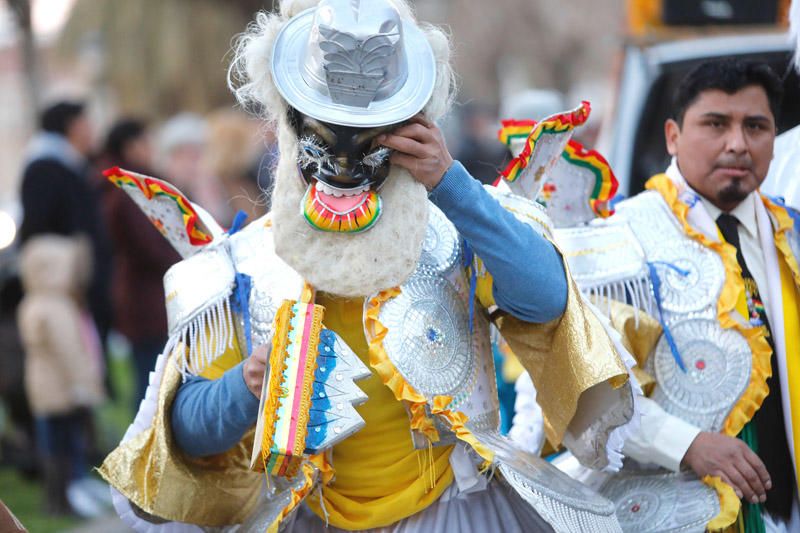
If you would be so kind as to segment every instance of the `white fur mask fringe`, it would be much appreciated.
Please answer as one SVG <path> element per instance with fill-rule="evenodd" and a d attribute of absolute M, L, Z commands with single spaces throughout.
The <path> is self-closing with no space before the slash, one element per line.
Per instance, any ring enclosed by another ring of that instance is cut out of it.
<path fill-rule="evenodd" d="M 288 126 L 279 128 L 280 160 L 276 175 L 276 187 L 273 195 L 272 214 L 276 253 L 316 289 L 343 297 L 367 297 L 379 291 L 402 284 L 413 271 L 419 258 L 427 226 L 428 212 L 427 192 L 422 185 L 414 181 L 409 173 L 397 167 L 393 167 L 380 193 L 383 203 L 382 215 L 372 228 L 362 233 L 352 234 L 327 233 L 310 227 L 302 213 L 302 201 L 306 188 L 305 183 L 299 175 L 296 163 L 297 141 L 292 130 Z"/>

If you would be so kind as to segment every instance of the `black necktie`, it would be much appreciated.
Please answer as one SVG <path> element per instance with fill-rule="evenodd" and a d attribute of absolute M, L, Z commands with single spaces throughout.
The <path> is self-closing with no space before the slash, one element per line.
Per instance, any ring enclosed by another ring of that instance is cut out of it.
<path fill-rule="evenodd" d="M 794 470 L 784 427 L 783 409 L 781 399 L 781 391 L 777 360 L 769 320 L 761 302 L 757 285 L 744 259 L 741 248 L 738 229 L 739 222 L 737 218 L 724 212 L 717 219 L 717 225 L 726 242 L 736 248 L 736 254 L 747 293 L 748 311 L 750 316 L 744 318 L 759 320 L 765 329 L 766 337 L 772 351 L 771 361 L 772 375 L 767 381 L 770 392 L 749 423 L 755 425 L 757 440 L 755 451 L 766 466 L 772 481 L 772 489 L 767 492 L 767 500 L 764 506 L 772 514 L 788 520 L 791 514 L 792 501 L 794 490 Z"/>

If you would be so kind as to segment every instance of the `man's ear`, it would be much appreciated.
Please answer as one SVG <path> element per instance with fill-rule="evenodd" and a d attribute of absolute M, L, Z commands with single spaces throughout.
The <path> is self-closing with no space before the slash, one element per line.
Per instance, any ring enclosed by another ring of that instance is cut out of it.
<path fill-rule="evenodd" d="M 678 151 L 677 146 L 680 135 L 680 127 L 674 119 L 667 119 L 664 126 L 665 132 L 666 147 L 668 152 L 671 156 L 676 156 Z"/>

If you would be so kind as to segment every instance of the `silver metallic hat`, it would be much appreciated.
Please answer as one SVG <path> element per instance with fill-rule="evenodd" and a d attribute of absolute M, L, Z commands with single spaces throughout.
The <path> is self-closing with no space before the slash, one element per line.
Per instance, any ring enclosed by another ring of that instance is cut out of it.
<path fill-rule="evenodd" d="M 403 18 L 390 0 L 324 0 L 316 7 L 302 12 L 288 21 L 277 36 L 271 59 L 272 74 L 279 92 L 290 105 L 302 113 L 321 121 L 346 126 L 368 128 L 398 123 L 410 118 L 422 110 L 432 95 L 436 76 L 435 60 L 427 39 L 414 21 Z"/>

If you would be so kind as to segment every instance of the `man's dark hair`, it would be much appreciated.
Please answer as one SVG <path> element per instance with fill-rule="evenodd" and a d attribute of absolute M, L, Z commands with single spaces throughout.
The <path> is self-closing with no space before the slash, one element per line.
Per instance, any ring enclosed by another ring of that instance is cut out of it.
<path fill-rule="evenodd" d="M 69 128 L 73 121 L 84 113 L 85 109 L 85 103 L 76 101 L 61 101 L 45 108 L 42 112 L 40 118 L 40 125 L 41 129 L 47 132 L 56 133 L 62 135 L 66 135 Z"/>
<path fill-rule="evenodd" d="M 147 129 L 147 125 L 144 121 L 134 118 L 126 118 L 118 121 L 112 126 L 107 135 L 105 143 L 105 150 L 106 154 L 118 163 L 123 163 L 125 149 L 128 144 L 136 140 L 144 135 Z"/>
<path fill-rule="evenodd" d="M 710 90 L 720 90 L 728 94 L 733 94 L 749 86 L 760 86 L 765 91 L 774 120 L 778 121 L 779 109 L 783 93 L 783 87 L 781 81 L 769 66 L 765 63 L 739 59 L 731 58 L 705 62 L 692 69 L 680 83 L 674 95 L 672 118 L 682 127 L 686 110 L 694 103 L 702 92 Z"/>

